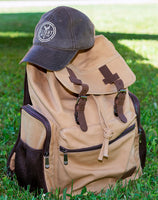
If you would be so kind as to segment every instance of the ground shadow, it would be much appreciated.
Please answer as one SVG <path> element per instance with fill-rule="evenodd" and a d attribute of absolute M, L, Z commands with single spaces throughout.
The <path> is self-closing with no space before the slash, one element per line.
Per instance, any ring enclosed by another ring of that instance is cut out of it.
<path fill-rule="evenodd" d="M 38 22 L 40 18 L 43 13 L 37 12 L 39 13 L 16 13 L 0 14 L 0 32 L 20 32 L 33 33 L 35 26 Z"/>
<path fill-rule="evenodd" d="M 132 40 L 134 39 L 139 40 L 158 40 L 158 36 L 157 34 L 153 35 L 155 34 L 142 34 L 128 33 L 124 33 L 108 32 L 96 31 L 97 36 L 98 34 L 102 34 L 106 36 L 107 38 L 111 38 L 113 40 L 119 40 L 123 39 Z"/>

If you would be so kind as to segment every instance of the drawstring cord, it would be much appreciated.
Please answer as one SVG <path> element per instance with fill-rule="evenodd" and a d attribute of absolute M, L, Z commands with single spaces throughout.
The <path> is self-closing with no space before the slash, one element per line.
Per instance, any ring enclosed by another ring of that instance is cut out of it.
<path fill-rule="evenodd" d="M 108 158 L 109 154 L 108 152 L 109 148 L 109 141 L 112 136 L 113 132 L 105 122 L 105 121 L 102 115 L 101 110 L 97 101 L 97 97 L 95 96 L 93 96 L 94 99 L 96 103 L 98 110 L 99 117 L 101 126 L 104 132 L 103 137 L 103 142 L 102 147 L 99 154 L 98 159 L 100 161 L 102 161 L 104 157 L 107 158 Z"/>
<path fill-rule="evenodd" d="M 105 130 L 104 131 L 104 138 L 101 150 L 99 155 L 98 160 L 101 161 L 103 160 L 103 157 L 108 158 L 109 154 L 108 153 L 109 147 L 108 149 L 109 145 L 109 141 L 111 137 L 113 132 L 111 131 L 113 130 L 107 129 Z"/>

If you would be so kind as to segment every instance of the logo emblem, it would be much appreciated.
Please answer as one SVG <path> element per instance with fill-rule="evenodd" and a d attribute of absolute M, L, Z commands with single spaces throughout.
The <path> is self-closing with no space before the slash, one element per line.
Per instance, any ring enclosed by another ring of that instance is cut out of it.
<path fill-rule="evenodd" d="M 42 42 L 47 42 L 54 38 L 56 34 L 56 28 L 54 24 L 48 21 L 46 22 L 44 22 L 41 26 L 38 33 L 38 39 Z"/>

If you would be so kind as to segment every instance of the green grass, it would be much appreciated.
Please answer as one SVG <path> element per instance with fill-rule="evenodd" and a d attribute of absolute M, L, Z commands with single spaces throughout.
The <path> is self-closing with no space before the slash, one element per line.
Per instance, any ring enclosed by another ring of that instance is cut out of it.
<path fill-rule="evenodd" d="M 147 140 L 147 158 L 146 165 L 142 177 L 135 181 L 128 184 L 123 187 L 121 182 L 118 182 L 114 188 L 108 189 L 106 193 L 101 192 L 97 195 L 91 192 L 86 191 L 86 188 L 83 189 L 80 195 L 71 197 L 71 199 L 130 199 L 134 200 L 141 199 L 149 200 L 150 199 L 154 200 L 158 199 L 158 175 L 157 171 L 158 159 L 157 160 L 158 150 L 157 146 L 158 140 L 157 136 L 158 130 L 158 43 L 158 24 L 157 20 L 158 16 L 158 5 L 108 5 L 94 6 L 75 6 L 90 17 L 96 28 L 96 34 L 102 34 L 112 41 L 116 48 L 126 61 L 136 75 L 137 79 L 135 83 L 130 87 L 130 91 L 136 94 L 140 100 L 141 106 L 141 121 L 146 132 Z M 23 83 L 25 68 L 25 64 L 20 65 L 18 64 L 32 44 L 32 39 L 35 26 L 43 12 L 49 10 L 49 8 L 41 8 L 37 10 L 37 8 L 24 8 L 19 10 L 12 8 L 8 10 L 2 9 L 0 15 L 0 199 L 25 199 L 29 200 L 40 199 L 50 199 L 48 194 L 42 194 L 35 197 L 35 194 L 21 188 L 17 184 L 16 177 L 13 182 L 7 177 L 6 170 L 6 164 L 8 156 L 17 138 L 20 121 L 20 108 L 22 104 L 23 92 Z M 51 199 L 60 199 L 57 190 L 56 193 L 51 195 Z M 66 189 L 63 194 L 63 199 L 66 199 Z"/>

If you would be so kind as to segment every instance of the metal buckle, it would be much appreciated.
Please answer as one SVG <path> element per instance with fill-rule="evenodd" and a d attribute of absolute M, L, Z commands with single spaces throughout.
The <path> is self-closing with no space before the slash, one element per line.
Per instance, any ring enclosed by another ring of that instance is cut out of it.
<path fill-rule="evenodd" d="M 80 99 L 85 99 L 87 102 L 87 96 L 79 96 L 77 99 L 76 105 L 77 104 L 78 104 Z"/>
<path fill-rule="evenodd" d="M 120 93 L 125 93 L 126 95 L 126 89 L 120 89 L 117 94 L 115 98 L 119 98 L 118 97 Z"/>

